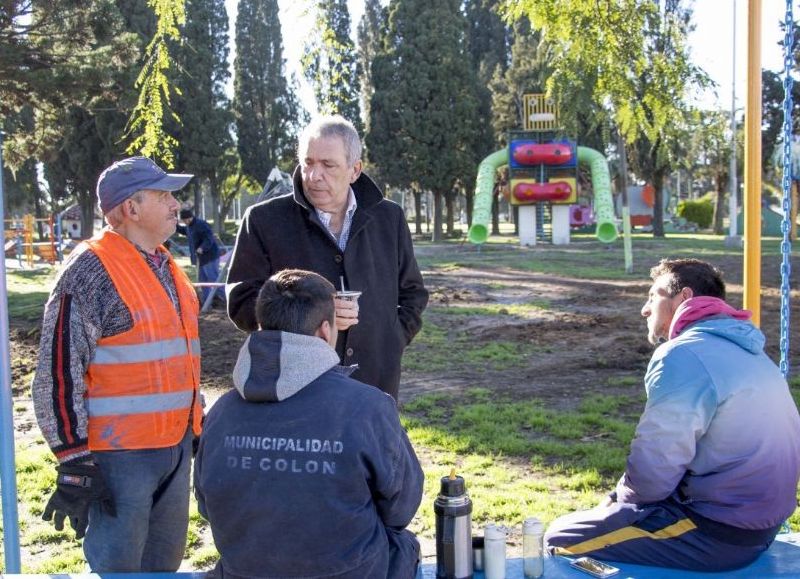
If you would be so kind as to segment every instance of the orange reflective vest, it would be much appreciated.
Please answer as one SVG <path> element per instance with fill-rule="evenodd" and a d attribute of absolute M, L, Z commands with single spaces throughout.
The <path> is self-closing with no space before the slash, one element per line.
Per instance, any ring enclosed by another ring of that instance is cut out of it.
<path fill-rule="evenodd" d="M 200 348 L 197 319 L 199 304 L 190 280 L 169 255 L 169 266 L 175 283 L 181 310 L 180 317 L 159 280 L 133 244 L 119 234 L 105 229 L 100 235 L 86 242 L 106 269 L 120 297 L 132 315 L 133 328 L 115 336 L 100 338 L 85 377 L 87 388 L 85 403 L 88 415 L 88 431 L 89 449 L 93 451 L 129 449 L 162 448 L 175 445 L 182 439 L 190 422 L 196 435 L 200 434 L 202 411 L 199 398 Z"/>

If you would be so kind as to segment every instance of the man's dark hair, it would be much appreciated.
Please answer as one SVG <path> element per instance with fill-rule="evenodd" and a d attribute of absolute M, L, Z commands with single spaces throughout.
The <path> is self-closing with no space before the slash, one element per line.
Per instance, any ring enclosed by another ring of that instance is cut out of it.
<path fill-rule="evenodd" d="M 653 281 L 663 275 L 669 275 L 670 279 L 667 288 L 671 296 L 675 296 L 685 287 L 691 288 L 695 296 L 707 296 L 725 299 L 725 287 L 721 271 L 708 263 L 697 259 L 663 259 L 651 269 L 650 276 Z"/>
<path fill-rule="evenodd" d="M 191 209 L 185 208 L 180 210 L 179 215 L 180 219 L 188 219 L 193 217 L 193 213 Z"/>
<path fill-rule="evenodd" d="M 331 283 L 318 274 L 308 271 L 296 269 L 287 269 L 279 272 L 268 279 L 261 288 L 256 304 L 256 318 L 261 330 L 275 330 L 313 336 L 324 320 L 334 324 L 334 302 L 335 288 Z"/>

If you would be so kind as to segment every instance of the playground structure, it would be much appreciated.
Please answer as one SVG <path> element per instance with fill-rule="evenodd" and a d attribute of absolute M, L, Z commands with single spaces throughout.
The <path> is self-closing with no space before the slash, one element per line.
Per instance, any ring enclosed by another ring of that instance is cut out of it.
<path fill-rule="evenodd" d="M 576 142 L 564 139 L 557 140 L 557 110 L 542 94 L 524 95 L 525 131 L 510 131 L 508 147 L 495 152 L 484 159 L 479 166 L 474 201 L 473 222 L 468 235 L 470 242 L 480 245 L 488 239 L 488 225 L 490 221 L 495 173 L 502 166 L 509 165 L 510 203 L 519 207 L 519 236 L 521 245 L 535 245 L 537 237 L 537 205 L 547 203 L 551 206 L 552 244 L 557 245 L 568 244 L 570 240 L 570 228 L 577 220 L 580 225 L 585 224 L 586 214 L 579 208 L 580 216 L 573 215 L 578 191 L 577 168 L 580 163 L 589 168 L 594 195 L 593 209 L 596 220 L 596 237 L 604 243 L 612 243 L 618 236 L 612 201 L 608 163 L 602 154 L 590 148 L 578 146 Z"/>
<path fill-rule="evenodd" d="M 61 262 L 62 258 L 60 247 L 61 240 L 60 225 L 60 220 L 51 216 L 47 218 L 36 218 L 32 215 L 28 214 L 21 219 L 4 219 L 4 257 L 15 257 L 22 265 L 23 257 L 28 267 L 33 267 L 36 256 L 52 265 L 57 261 Z M 35 223 L 44 223 L 47 228 L 48 241 L 33 242 Z M 10 224 L 10 229 L 5 229 L 5 224 Z"/>

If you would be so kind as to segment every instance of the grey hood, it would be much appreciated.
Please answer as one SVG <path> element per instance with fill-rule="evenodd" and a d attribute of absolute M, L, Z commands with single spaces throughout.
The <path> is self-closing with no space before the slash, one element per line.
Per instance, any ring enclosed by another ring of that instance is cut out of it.
<path fill-rule="evenodd" d="M 288 398 L 295 394 L 329 370 L 338 366 L 339 358 L 335 350 L 319 337 L 276 331 L 257 331 L 250 334 L 241 348 L 233 373 L 233 380 L 236 389 L 245 400 L 253 402 L 277 402 Z M 341 368 L 342 373 L 351 373 L 356 368 Z"/>

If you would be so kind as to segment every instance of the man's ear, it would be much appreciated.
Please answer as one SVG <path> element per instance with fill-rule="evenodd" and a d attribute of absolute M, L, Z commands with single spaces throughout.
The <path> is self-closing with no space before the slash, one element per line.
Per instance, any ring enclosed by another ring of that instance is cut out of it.
<path fill-rule="evenodd" d="M 353 170 L 350 181 L 351 184 L 355 182 L 361 174 L 363 166 L 362 160 L 358 159 L 353 166 Z"/>
<path fill-rule="evenodd" d="M 682 297 L 684 301 L 690 299 L 694 296 L 692 288 L 688 287 L 684 287 L 683 289 L 682 287 L 680 294 Z"/>
<path fill-rule="evenodd" d="M 332 330 L 330 322 L 325 319 L 320 325 L 315 332 L 315 336 L 322 338 L 326 343 L 330 343 L 331 334 Z"/>
<path fill-rule="evenodd" d="M 138 208 L 135 202 L 129 197 L 123 201 L 121 206 L 123 215 L 127 218 L 134 221 L 139 219 Z"/>

